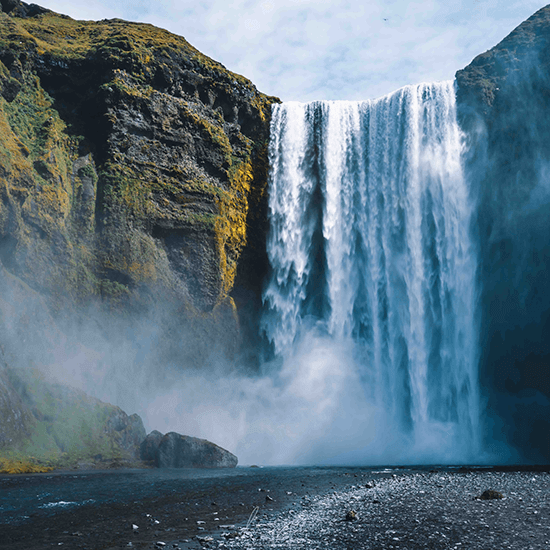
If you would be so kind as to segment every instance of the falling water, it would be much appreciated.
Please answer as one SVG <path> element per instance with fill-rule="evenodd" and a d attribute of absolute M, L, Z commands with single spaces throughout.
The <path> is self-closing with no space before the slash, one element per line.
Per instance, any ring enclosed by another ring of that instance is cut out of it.
<path fill-rule="evenodd" d="M 477 453 L 479 405 L 477 376 L 476 251 L 469 234 L 472 208 L 461 164 L 461 133 L 456 121 L 454 83 L 411 85 L 378 100 L 361 102 L 284 103 L 273 108 L 270 149 L 270 232 L 267 246 L 273 274 L 264 294 L 263 328 L 276 356 L 290 362 L 295 347 L 309 334 L 316 333 L 350 352 L 352 366 L 362 386 L 364 397 L 385 419 L 384 425 L 407 441 L 412 453 L 452 462 L 471 459 Z M 367 427 L 374 419 L 362 418 Z"/>

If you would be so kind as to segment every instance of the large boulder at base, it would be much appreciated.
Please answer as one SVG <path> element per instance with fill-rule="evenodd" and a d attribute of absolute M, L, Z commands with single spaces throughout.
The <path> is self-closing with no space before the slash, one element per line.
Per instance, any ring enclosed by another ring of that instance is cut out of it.
<path fill-rule="evenodd" d="M 237 457 L 228 451 L 206 440 L 179 434 L 171 431 L 159 439 L 159 432 L 153 431 L 141 445 L 142 460 L 154 460 L 155 465 L 160 468 L 231 468 L 236 466 L 238 462 Z"/>

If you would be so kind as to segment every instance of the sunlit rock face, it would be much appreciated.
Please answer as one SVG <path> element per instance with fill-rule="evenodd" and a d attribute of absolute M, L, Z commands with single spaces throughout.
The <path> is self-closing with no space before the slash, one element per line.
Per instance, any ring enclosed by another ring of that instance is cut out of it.
<path fill-rule="evenodd" d="M 482 295 L 481 358 L 481 383 L 488 399 L 486 433 L 488 441 L 508 439 L 517 452 L 499 449 L 502 459 L 546 461 L 550 458 L 550 301 L 549 273 L 550 251 L 550 100 L 550 8 L 546 7 L 534 14 L 494 48 L 474 59 L 470 65 L 457 73 L 457 99 L 459 119 L 469 138 L 467 176 L 479 203 L 475 225 L 480 245 L 481 267 L 479 277 Z"/>
<path fill-rule="evenodd" d="M 151 26 L 120 21 L 82 22 L 19 1 L 2 3 L 0 14 L 0 126 L 3 144 L 0 153 L 0 258 L 5 268 L 47 296 L 51 307 L 57 312 L 98 299 L 122 310 L 129 302 L 139 307 L 153 307 L 158 299 L 178 303 L 182 308 L 231 321 L 234 305 L 231 296 L 241 255 L 247 245 L 252 249 L 262 245 L 261 210 L 266 180 L 266 142 L 269 130 L 270 104 L 277 99 L 260 94 L 249 81 L 201 54 L 182 38 Z M 256 290 L 262 275 L 261 262 L 242 266 L 244 286 Z"/>

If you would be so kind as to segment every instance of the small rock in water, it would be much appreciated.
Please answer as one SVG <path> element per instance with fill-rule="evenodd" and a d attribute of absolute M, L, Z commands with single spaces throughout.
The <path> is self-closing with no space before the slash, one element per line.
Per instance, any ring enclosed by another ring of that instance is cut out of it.
<path fill-rule="evenodd" d="M 353 510 L 349 510 L 346 514 L 346 518 L 344 518 L 348 521 L 353 521 L 357 520 L 357 513 Z"/>
<path fill-rule="evenodd" d="M 138 531 L 139 528 L 138 525 L 134 524 L 132 524 L 132 530 L 134 531 Z"/>

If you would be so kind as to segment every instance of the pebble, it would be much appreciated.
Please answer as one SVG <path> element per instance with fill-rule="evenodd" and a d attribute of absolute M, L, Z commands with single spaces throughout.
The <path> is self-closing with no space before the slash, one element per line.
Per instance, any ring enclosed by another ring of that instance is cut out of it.
<path fill-rule="evenodd" d="M 353 521 L 357 520 L 357 513 L 353 510 L 349 510 L 346 514 L 346 520 L 349 521 Z"/>

